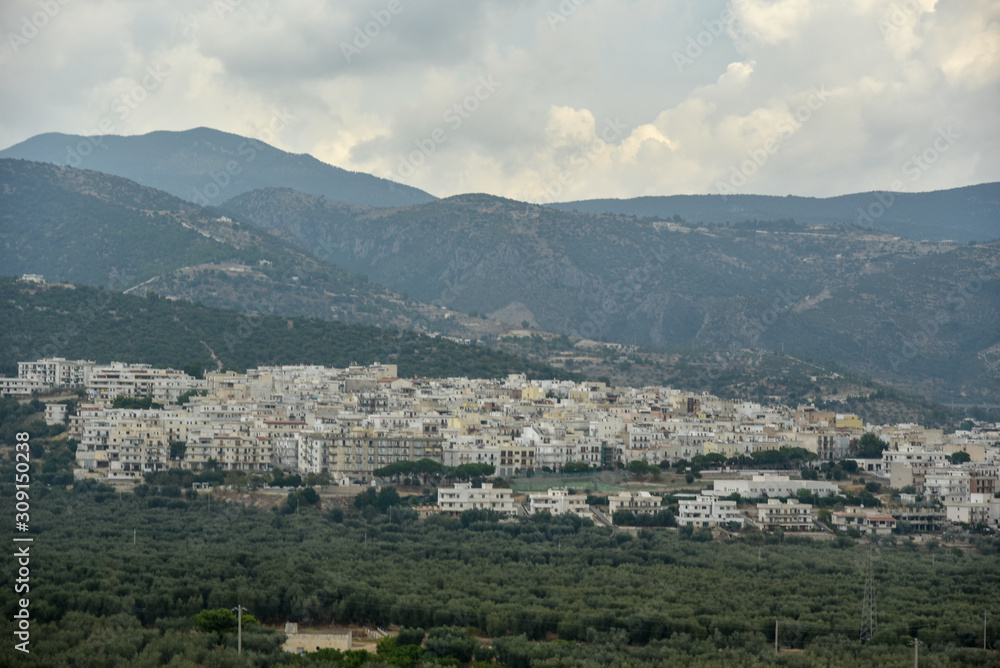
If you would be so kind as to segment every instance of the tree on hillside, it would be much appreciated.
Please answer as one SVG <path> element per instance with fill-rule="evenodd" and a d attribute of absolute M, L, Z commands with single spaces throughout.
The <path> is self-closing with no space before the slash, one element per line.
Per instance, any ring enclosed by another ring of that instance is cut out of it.
<path fill-rule="evenodd" d="M 221 608 L 217 609 L 204 610 L 193 616 L 191 620 L 193 628 L 197 631 L 223 633 L 237 631 L 238 617 L 232 610 Z M 248 625 L 260 625 L 253 615 L 243 614 L 242 619 L 244 627 Z"/>
<path fill-rule="evenodd" d="M 873 433 L 869 432 L 864 434 L 858 439 L 850 441 L 850 450 L 856 457 L 873 459 L 881 457 L 884 450 L 888 449 L 889 445 L 887 442 L 881 439 Z"/>

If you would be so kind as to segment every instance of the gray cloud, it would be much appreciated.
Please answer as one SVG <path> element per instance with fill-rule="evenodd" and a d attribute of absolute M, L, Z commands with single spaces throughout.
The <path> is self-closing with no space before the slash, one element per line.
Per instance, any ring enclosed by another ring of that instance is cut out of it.
<path fill-rule="evenodd" d="M 738 191 L 820 196 L 901 185 L 921 191 L 1000 179 L 1000 6 L 991 0 L 745 0 L 665 3 L 652 0 L 420 1 L 373 0 L 345 3 L 305 0 L 271 3 L 260 0 L 108 0 L 104 2 L 13 0 L 0 6 L 0 81 L 6 102 L 0 109 L 0 146 L 46 131 L 91 133 L 107 118 L 120 135 L 205 125 L 246 135 L 260 131 L 278 108 L 293 111 L 296 121 L 273 142 L 286 150 L 311 153 L 332 164 L 400 180 L 442 196 L 470 190 L 543 200 L 558 182 L 561 198 L 715 192 L 764 147 L 774 148 L 745 178 Z M 961 136 L 914 180 L 905 171 L 905 162 L 928 145 L 943 126 Z M 124 116 L 114 106 L 156 65 L 171 73 Z M 476 93 L 482 76 L 500 83 L 471 109 L 453 110 Z M 401 177 L 400 166 L 429 139 L 435 144 L 411 173 Z M 795 117 L 819 88 L 829 94 L 802 122 Z"/>

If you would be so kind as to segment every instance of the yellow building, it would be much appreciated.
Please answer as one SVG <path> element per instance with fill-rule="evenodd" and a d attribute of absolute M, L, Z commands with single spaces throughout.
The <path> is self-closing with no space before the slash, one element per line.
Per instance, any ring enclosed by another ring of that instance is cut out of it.
<path fill-rule="evenodd" d="M 530 386 L 526 386 L 521 389 L 522 395 L 522 399 L 529 401 L 539 400 L 545 398 L 545 390 L 540 387 Z"/>
<path fill-rule="evenodd" d="M 743 453 L 745 444 L 744 443 L 707 441 L 703 443 L 703 454 L 719 454 L 729 458 L 738 456 Z"/>
<path fill-rule="evenodd" d="M 863 429 L 864 426 L 863 421 L 860 417 L 854 414 L 837 414 L 835 421 L 835 425 L 837 429 Z"/>

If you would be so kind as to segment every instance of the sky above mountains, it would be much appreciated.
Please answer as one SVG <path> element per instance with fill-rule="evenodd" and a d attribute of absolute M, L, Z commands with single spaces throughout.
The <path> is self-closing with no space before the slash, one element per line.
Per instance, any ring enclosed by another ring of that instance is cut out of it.
<path fill-rule="evenodd" d="M 825 196 L 876 189 L 922 191 L 1000 180 L 1000 3 L 992 0 L 755 0 L 665 2 L 650 0 L 378 0 L 353 2 L 234 0 L 9 0 L 0 5 L 0 90 L 0 148 L 40 133 L 131 134 L 206 126 L 258 138 L 277 147 L 418 187 L 438 196 L 480 191 L 534 202 L 687 193 L 750 193 Z"/>

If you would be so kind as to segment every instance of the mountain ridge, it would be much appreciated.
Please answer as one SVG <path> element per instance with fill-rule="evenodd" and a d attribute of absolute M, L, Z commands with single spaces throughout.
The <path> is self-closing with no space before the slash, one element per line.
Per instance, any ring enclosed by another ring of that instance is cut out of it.
<path fill-rule="evenodd" d="M 324 163 L 311 155 L 286 152 L 257 139 L 204 127 L 181 131 L 156 131 L 140 135 L 97 135 L 89 136 L 54 133 L 38 135 L 0 151 L 0 158 L 15 158 L 94 170 L 122 177 L 204 206 L 217 205 L 236 195 L 263 187 L 293 187 L 301 191 L 349 203 L 373 206 L 398 206 L 429 202 L 437 198 L 418 189 L 360 172 L 354 172 Z"/>
<path fill-rule="evenodd" d="M 698 225 L 615 214 L 582 214 L 485 195 L 458 196 L 405 208 L 354 210 L 340 203 L 288 191 L 260 190 L 229 200 L 222 210 L 302 248 L 323 247 L 334 263 L 427 302 L 470 313 L 501 313 L 514 303 L 526 321 L 545 331 L 581 338 L 664 348 L 679 346 L 711 350 L 786 350 L 802 358 L 835 362 L 866 376 L 936 398 L 979 401 L 1000 389 L 1000 376 L 990 364 L 1000 328 L 1000 277 L 989 259 L 1000 255 L 1000 242 L 962 246 L 917 242 L 892 235 L 834 225 L 810 226 L 787 220 Z M 930 318 L 937 320 L 937 328 L 921 348 L 917 364 L 907 344 Z M 968 267 L 983 269 L 978 290 L 957 301 L 956 295 L 970 279 Z"/>
<path fill-rule="evenodd" d="M 883 191 L 852 193 L 823 198 L 790 195 L 782 196 L 739 194 L 724 195 L 710 194 L 607 198 L 555 203 L 546 206 L 566 211 L 642 216 L 677 222 L 722 224 L 751 220 L 793 219 L 803 224 L 834 224 L 887 233 L 918 240 L 969 242 L 1000 239 L 1000 181 L 955 188 L 915 193 Z"/>

